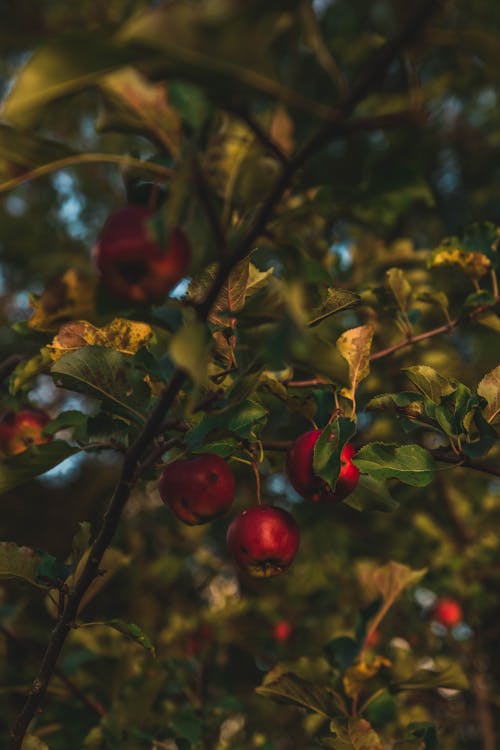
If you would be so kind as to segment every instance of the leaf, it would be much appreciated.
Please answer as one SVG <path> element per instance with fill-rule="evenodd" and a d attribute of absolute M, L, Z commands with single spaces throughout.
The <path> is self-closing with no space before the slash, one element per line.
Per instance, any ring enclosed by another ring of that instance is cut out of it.
<path fill-rule="evenodd" d="M 91 531 L 91 526 L 89 522 L 85 521 L 86 522 L 79 522 L 77 530 L 73 537 L 72 544 L 72 563 L 74 568 L 76 568 L 80 560 L 90 545 Z"/>
<path fill-rule="evenodd" d="M 345 693 L 353 699 L 357 699 L 363 691 L 365 687 L 365 683 L 377 675 L 382 668 L 386 667 L 388 668 L 392 666 L 391 661 L 382 656 L 377 656 L 369 662 L 363 660 L 348 667 L 343 678 L 343 684 Z"/>
<path fill-rule="evenodd" d="M 199 385 L 205 385 L 208 381 L 208 365 L 210 354 L 210 349 L 207 337 L 207 330 L 205 324 L 193 320 L 188 322 L 174 334 L 170 342 L 170 347 L 169 352 L 176 366 L 180 368 L 190 375 L 194 382 Z"/>
<path fill-rule="evenodd" d="M 427 485 L 433 480 L 435 467 L 434 459 L 428 451 L 417 445 L 408 445 L 388 444 L 374 442 L 364 445 L 352 460 L 362 473 L 368 474 L 376 480 L 382 480 L 390 478 L 395 478 L 402 482 L 413 486 L 422 487 Z"/>
<path fill-rule="evenodd" d="M 415 690 L 445 688 L 461 690 L 466 690 L 469 686 L 467 678 L 458 663 L 453 663 L 439 670 L 421 669 L 417 670 L 411 677 L 393 684 L 392 688 L 399 691 L 408 690 Z"/>
<path fill-rule="evenodd" d="M 336 345 L 341 355 L 349 363 L 349 377 L 350 387 L 342 389 L 342 394 L 355 403 L 355 393 L 357 386 L 369 373 L 369 360 L 372 341 L 374 333 L 374 327 L 371 325 L 365 325 L 345 331 L 337 340 Z"/>
<path fill-rule="evenodd" d="M 483 377 L 477 387 L 477 393 L 487 401 L 487 405 L 483 412 L 484 416 L 489 423 L 493 423 L 500 413 L 500 365 Z"/>
<path fill-rule="evenodd" d="M 99 346 L 108 347 L 125 354 L 134 354 L 147 345 L 153 335 L 152 328 L 147 324 L 122 318 L 115 318 L 108 324 L 101 328 L 83 320 L 70 322 L 62 326 L 48 348 L 54 361 L 58 359 L 64 354 L 75 351 L 84 346 Z"/>
<path fill-rule="evenodd" d="M 384 750 L 384 745 L 377 734 L 367 720 L 362 718 L 349 718 L 347 721 L 343 720 L 331 722 L 330 727 L 333 737 L 321 738 L 321 746 L 333 750 Z"/>
<path fill-rule="evenodd" d="M 329 641 L 324 647 L 325 654 L 331 666 L 339 667 L 343 672 L 351 665 L 358 655 L 360 650 L 360 644 L 353 639 L 347 636 L 340 636 Z"/>
<path fill-rule="evenodd" d="M 139 645 L 150 653 L 156 659 L 156 652 L 155 648 L 150 640 L 138 626 L 132 623 L 127 623 L 119 619 L 115 619 L 102 623 L 95 623 L 110 627 L 118 631 Z M 93 624 L 91 623 L 85 623 L 86 626 Z"/>
<path fill-rule="evenodd" d="M 75 153 L 64 144 L 55 141 L 39 138 L 31 134 L 23 133 L 17 129 L 4 124 L 0 124 L 0 175 L 8 179 L 16 177 L 37 167 L 66 157 Z"/>
<path fill-rule="evenodd" d="M 326 426 L 319 437 L 314 446 L 313 463 L 313 468 L 314 474 L 322 479 L 334 490 L 339 474 L 341 466 L 340 457 L 342 450 L 345 445 L 356 432 L 356 424 L 352 421 L 343 417 L 338 417 Z"/>
<path fill-rule="evenodd" d="M 419 293 L 417 299 L 431 304 L 437 304 L 441 309 L 445 318 L 448 322 L 450 321 L 449 308 L 449 301 L 447 296 L 444 292 L 440 291 L 424 291 Z"/>
<path fill-rule="evenodd" d="M 0 579 L 20 578 L 38 587 L 47 588 L 48 582 L 60 577 L 60 573 L 66 569 L 60 565 L 56 559 L 52 556 L 40 551 L 35 551 L 27 547 L 17 545 L 13 542 L 0 542 Z"/>
<path fill-rule="evenodd" d="M 395 298 L 401 312 L 406 312 L 412 293 L 412 288 L 406 279 L 403 271 L 398 268 L 391 268 L 386 273 L 387 284 L 388 284 Z"/>
<path fill-rule="evenodd" d="M 408 377 L 421 393 L 435 403 L 439 404 L 442 397 L 451 393 L 456 389 L 449 380 L 440 375 L 437 371 L 430 367 L 425 365 L 421 365 L 402 369 L 406 372 Z"/>
<path fill-rule="evenodd" d="M 105 103 L 96 124 L 96 129 L 101 132 L 109 130 L 114 130 L 151 135 L 154 141 L 162 143 L 176 159 L 179 157 L 182 134 L 182 124 L 179 115 L 169 102 L 167 85 L 163 82 L 153 83 L 132 67 L 127 67 L 110 74 L 100 80 L 99 86 L 105 98 Z"/>
<path fill-rule="evenodd" d="M 79 34 L 68 35 L 63 38 L 50 40 L 35 51 L 26 64 L 17 75 L 14 85 L 4 102 L 1 114 L 3 119 L 23 129 L 27 129 L 35 125 L 40 117 L 45 106 L 54 101 L 87 88 L 95 83 L 102 75 L 131 62 L 133 58 L 132 52 L 118 46 L 94 33 L 90 45 L 88 34 Z"/>
<path fill-rule="evenodd" d="M 493 312 L 485 312 L 475 316 L 475 320 L 482 325 L 487 328 L 496 332 L 500 332 L 500 316 Z"/>
<path fill-rule="evenodd" d="M 13 372 L 10 379 L 10 393 L 14 395 L 18 393 L 21 389 L 30 383 L 35 377 L 44 372 L 48 372 L 52 363 L 52 358 L 47 347 L 43 347 L 38 354 L 28 360 L 24 360 L 19 363 Z"/>
<path fill-rule="evenodd" d="M 391 561 L 383 566 L 370 571 L 368 574 L 369 581 L 373 584 L 383 597 L 383 603 L 376 616 L 379 622 L 402 592 L 411 585 L 419 582 L 427 572 L 427 569 L 413 570 L 407 566 L 393 561 Z"/>
<path fill-rule="evenodd" d="M 131 418 L 140 423 L 144 423 L 144 418 L 150 406 L 150 390 L 144 382 L 142 373 L 133 369 L 127 356 L 113 349 L 97 346 L 84 346 L 74 351 L 63 355 L 52 366 L 51 371 L 56 384 L 94 397 L 102 401 L 114 413 Z"/>
<path fill-rule="evenodd" d="M 323 301 L 313 312 L 313 317 L 308 323 L 308 327 L 314 327 L 327 318 L 336 313 L 350 308 L 356 306 L 361 300 L 360 296 L 346 289 L 340 288 L 329 288 L 327 291 L 327 297 Z"/>
<path fill-rule="evenodd" d="M 353 493 L 346 498 L 343 502 L 350 507 L 362 512 L 369 511 L 392 512 L 398 508 L 399 504 L 391 495 L 385 483 L 374 479 L 370 476 L 361 474 L 357 485 Z"/>
<path fill-rule="evenodd" d="M 401 742 L 397 742 L 394 746 L 394 750 L 439 750 L 439 746 L 437 734 L 435 726 L 428 722 L 412 722 L 406 729 L 406 739 Z"/>
<path fill-rule="evenodd" d="M 88 415 L 76 410 L 69 410 L 64 412 L 63 412 L 53 419 L 44 427 L 43 432 L 44 435 L 55 435 L 59 430 L 73 429 L 73 436 L 78 435 L 78 439 L 82 439 L 82 435 L 86 435 L 86 428 L 88 419 Z"/>
<path fill-rule="evenodd" d="M 459 267 L 470 278 L 477 281 L 491 269 L 491 261 L 487 256 L 480 252 L 471 252 L 454 247 L 450 243 L 449 247 L 444 243 L 435 250 L 429 264 L 432 267 L 452 266 Z"/>
<path fill-rule="evenodd" d="M 7 458 L 0 463 L 0 494 L 12 489 L 21 484 L 43 474 L 71 456 L 79 452 L 80 448 L 68 445 L 64 440 L 55 440 L 39 445 L 33 445 L 21 453 Z"/>
<path fill-rule="evenodd" d="M 24 739 L 20 750 L 49 750 L 49 746 L 39 738 L 36 736 L 31 734 L 27 734 Z"/>
<path fill-rule="evenodd" d="M 293 136 L 294 130 L 294 123 L 284 106 L 278 105 L 274 111 L 269 132 L 270 139 L 279 147 L 283 154 L 290 156 L 294 148 L 294 140 Z"/>
<path fill-rule="evenodd" d="M 325 687 L 314 684 L 301 678 L 293 673 L 283 673 L 276 679 L 266 680 L 262 686 L 255 689 L 257 693 L 275 700 L 301 707 L 329 718 L 339 714 L 332 693 Z"/>
<path fill-rule="evenodd" d="M 85 609 L 92 599 L 96 596 L 115 574 L 130 562 L 130 557 L 126 555 L 118 549 L 112 547 L 108 547 L 105 552 L 101 561 L 99 575 L 94 579 L 86 590 L 81 600 L 78 610 L 78 615 Z M 69 589 L 73 589 L 76 583 L 82 574 L 88 558 L 92 549 L 87 549 L 79 560 L 76 571 L 67 578 L 66 583 Z M 51 606 L 51 602 L 46 605 L 55 617 L 57 614 Z"/>
<path fill-rule="evenodd" d="M 96 278 L 85 275 L 74 269 L 68 269 L 63 275 L 49 282 L 39 298 L 31 298 L 31 305 L 34 311 L 28 322 L 29 329 L 45 332 L 53 332 L 70 319 L 77 319 L 89 315 L 94 311 L 95 305 Z"/>
<path fill-rule="evenodd" d="M 256 440 L 260 430 L 267 420 L 268 411 L 257 399 L 249 399 L 217 413 L 206 414 L 200 421 L 186 436 L 185 440 L 190 449 L 194 449 L 203 445 L 206 437 L 214 430 L 218 430 L 235 434 L 241 438 Z"/>

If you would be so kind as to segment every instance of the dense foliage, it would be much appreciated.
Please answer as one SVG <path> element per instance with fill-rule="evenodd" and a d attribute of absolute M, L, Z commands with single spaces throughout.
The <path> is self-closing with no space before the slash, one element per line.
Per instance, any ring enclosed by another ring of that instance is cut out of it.
<path fill-rule="evenodd" d="M 9 750 L 251 750 L 385 750 L 494 750 L 500 733 L 500 668 L 494 656 L 498 638 L 500 470 L 499 247 L 500 226 L 498 29 L 500 8 L 495 2 L 312 0 L 93 0 L 16 1 L 0 29 L 1 316 L 0 527 L 0 731 Z M 277 505 L 259 527 L 241 530 L 244 509 Z M 315 429 L 309 476 L 293 441 Z M 283 524 L 270 544 L 269 516 Z"/>

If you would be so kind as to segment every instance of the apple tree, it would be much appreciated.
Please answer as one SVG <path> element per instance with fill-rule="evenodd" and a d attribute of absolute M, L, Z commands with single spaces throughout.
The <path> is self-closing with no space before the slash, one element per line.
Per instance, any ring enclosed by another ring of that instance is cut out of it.
<path fill-rule="evenodd" d="M 500 468 L 499 259 L 500 226 L 497 3 L 432 0 L 363 2 L 359 0 L 189 0 L 31 3 L 17 0 L 0 30 L 4 53 L 0 68 L 1 313 L 0 487 L 3 507 L 0 537 L 0 728 L 8 750 L 249 750 L 362 750 L 495 750 L 500 733 L 500 672 L 494 652 L 498 639 Z"/>

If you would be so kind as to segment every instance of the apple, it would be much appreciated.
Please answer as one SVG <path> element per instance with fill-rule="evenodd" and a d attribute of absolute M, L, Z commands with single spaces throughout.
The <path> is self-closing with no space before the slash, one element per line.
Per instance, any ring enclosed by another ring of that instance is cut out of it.
<path fill-rule="evenodd" d="M 226 512 L 233 502 L 235 493 L 235 478 L 226 461 L 218 455 L 210 453 L 203 453 L 188 459 L 177 460 L 167 465 L 160 478 L 159 485 L 159 491 L 162 500 L 180 520 L 189 525 L 196 525 L 208 522 Z"/>
<path fill-rule="evenodd" d="M 453 627 L 462 621 L 463 617 L 462 609 L 459 603 L 452 598 L 442 597 L 437 600 L 433 607 L 432 612 L 434 619 L 442 625 L 449 628 Z"/>
<path fill-rule="evenodd" d="M 298 525 L 290 513 L 278 507 L 270 505 L 258 505 L 245 510 L 232 521 L 227 532 L 227 545 L 230 552 L 238 566 L 254 577 L 272 577 L 285 571 L 293 561 L 299 545 L 300 534 Z"/>
<path fill-rule="evenodd" d="M 0 452 L 8 456 L 19 454 L 32 445 L 47 443 L 52 437 L 43 435 L 43 429 L 49 421 L 48 415 L 44 412 L 40 410 L 27 407 L 17 412 L 10 412 L 4 415 L 0 422 Z"/>
<path fill-rule="evenodd" d="M 145 206 L 129 205 L 112 214 L 105 223 L 93 251 L 94 258 L 106 288 L 116 296 L 133 303 L 162 303 L 167 294 L 185 275 L 189 265 L 191 253 L 189 243 L 183 231 L 178 226 L 171 230 L 163 247 L 156 242 L 146 223 L 153 217 L 153 212 Z"/>
<path fill-rule="evenodd" d="M 273 634 L 274 640 L 278 643 L 285 643 L 290 637 L 292 633 L 292 626 L 289 621 L 285 620 L 281 620 L 276 623 L 273 628 Z"/>
<path fill-rule="evenodd" d="M 294 441 L 287 457 L 287 473 L 293 487 L 302 497 L 317 502 L 338 502 L 344 499 L 352 493 L 358 482 L 360 473 L 358 468 L 352 463 L 352 459 L 356 452 L 350 443 L 346 443 L 341 452 L 340 458 L 341 466 L 339 476 L 333 492 L 322 479 L 314 474 L 313 467 L 314 447 L 323 430 L 315 429 L 302 434 Z"/>

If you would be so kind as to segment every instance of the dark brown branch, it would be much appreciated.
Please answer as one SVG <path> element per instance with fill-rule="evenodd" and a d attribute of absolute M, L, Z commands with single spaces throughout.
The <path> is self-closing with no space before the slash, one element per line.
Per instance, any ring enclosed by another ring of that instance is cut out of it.
<path fill-rule="evenodd" d="M 43 700 L 63 646 L 77 615 L 78 609 L 84 594 L 98 573 L 101 560 L 115 533 L 123 511 L 137 477 L 137 467 L 148 446 L 154 439 L 186 378 L 186 373 L 177 369 L 141 432 L 126 454 L 120 478 L 114 492 L 84 569 L 68 598 L 65 611 L 53 630 L 37 676 L 11 732 L 7 750 L 20 750 L 27 729 Z M 364 73 L 337 110 L 336 119 L 321 130 L 285 165 L 266 199 L 261 205 L 255 217 L 233 249 L 231 254 L 222 259 L 211 287 L 203 301 L 196 306 L 199 319 L 205 322 L 231 270 L 251 251 L 255 242 L 264 230 L 275 209 L 297 173 L 308 159 L 332 139 L 351 131 L 354 125 L 345 122 L 360 101 L 384 78 L 390 64 L 404 46 L 412 42 L 419 34 L 432 14 L 440 8 L 441 0 L 427 0 L 419 11 L 406 23 L 397 37 L 382 48 L 373 60 L 369 60 Z"/>
<path fill-rule="evenodd" d="M 435 449 L 430 451 L 434 458 L 439 461 L 457 466 L 461 466 L 495 476 L 500 477 L 500 466 L 495 466 L 480 459 L 472 459 L 466 456 L 451 454 L 441 449 Z"/>

